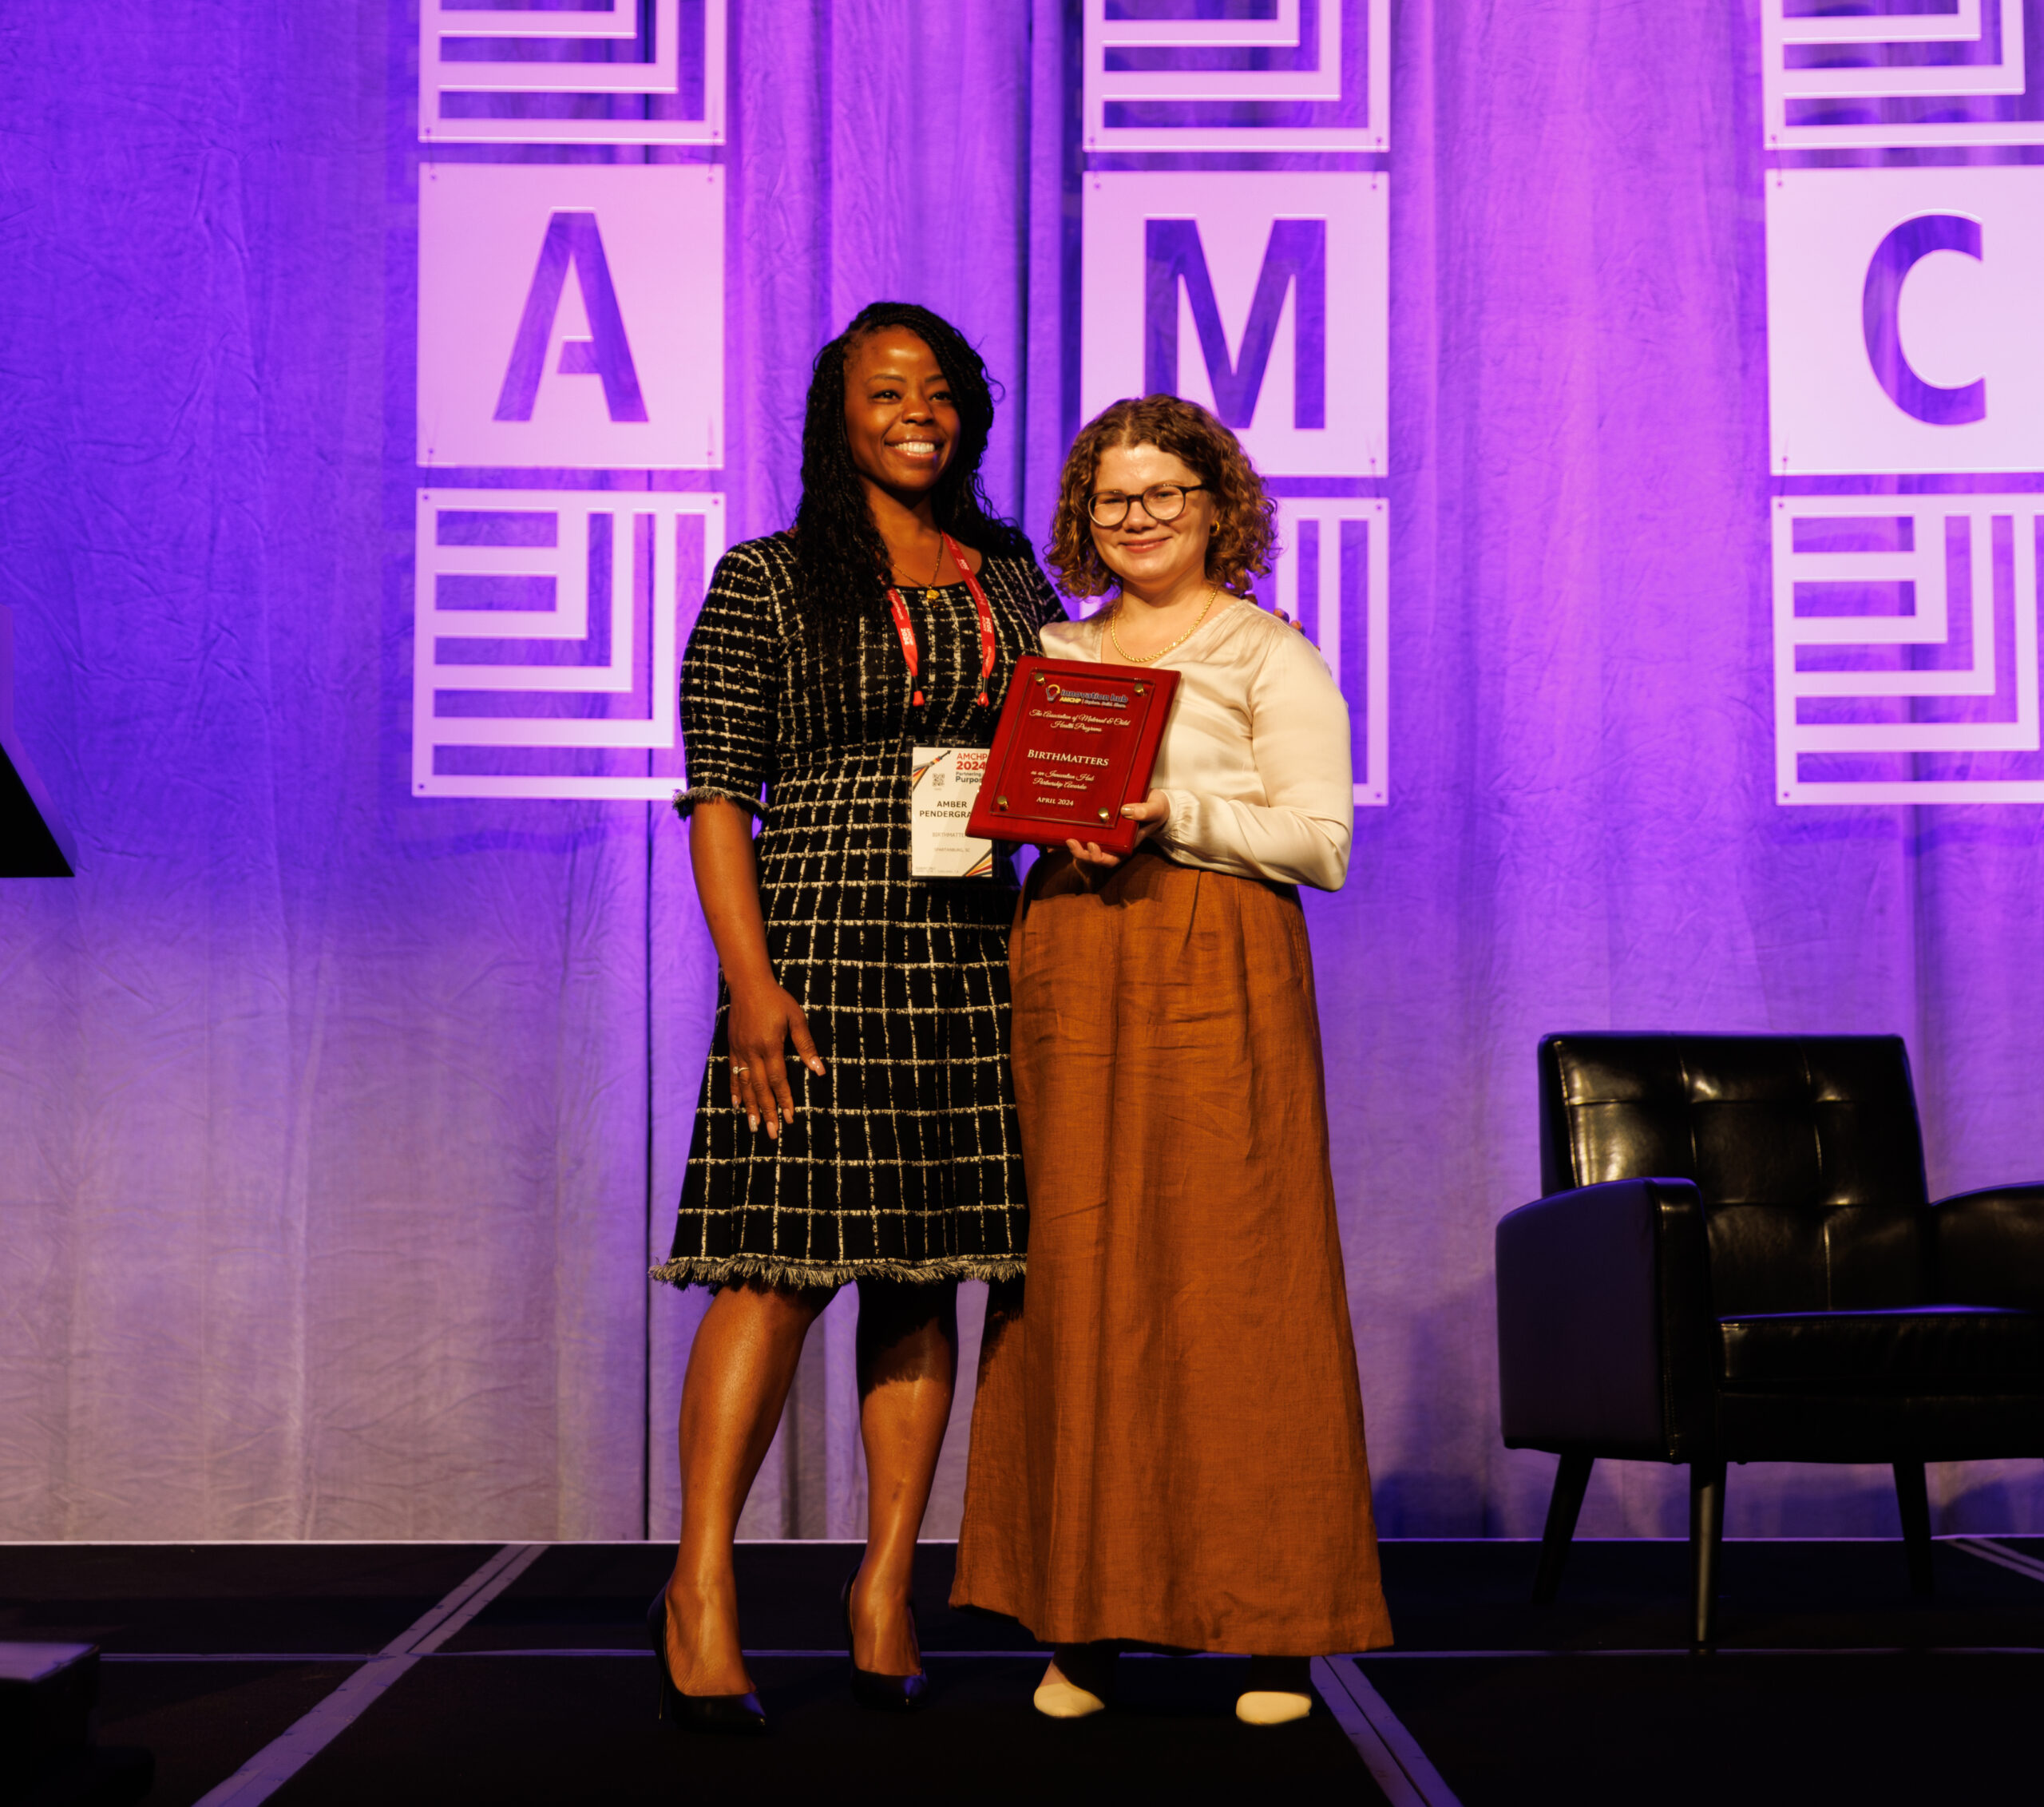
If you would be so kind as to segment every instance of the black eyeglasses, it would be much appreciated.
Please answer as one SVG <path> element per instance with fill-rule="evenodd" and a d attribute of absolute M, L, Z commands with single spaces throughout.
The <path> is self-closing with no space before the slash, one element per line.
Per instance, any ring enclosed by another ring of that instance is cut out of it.
<path fill-rule="evenodd" d="M 1139 497 L 1147 516 L 1155 523 L 1169 523 L 1183 513 L 1187 496 L 1210 488 L 1204 484 L 1189 485 L 1159 484 L 1144 489 Z M 1112 492 L 1089 496 L 1087 505 L 1089 517 L 1097 526 L 1111 529 L 1123 525 L 1132 502 L 1139 498 Z"/>

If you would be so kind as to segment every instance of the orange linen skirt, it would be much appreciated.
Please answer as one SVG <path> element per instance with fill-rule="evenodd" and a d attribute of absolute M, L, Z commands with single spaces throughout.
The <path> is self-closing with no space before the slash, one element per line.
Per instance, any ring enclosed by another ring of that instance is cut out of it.
<path fill-rule="evenodd" d="M 1146 849 L 1088 890 L 1063 854 L 1041 861 L 1020 903 L 1012 941 L 1013 1061 L 1030 1210 L 1027 1280 L 992 1287 L 980 1361 L 953 1602 L 1010 1615 L 1048 1643 L 1119 1639 L 1190 1649 L 1298 1656 L 1383 1647 L 1392 1638 L 1379 1573 L 1360 1395 L 1329 1166 L 1321 1049 L 1305 925 L 1295 891 L 1182 866 Z"/>

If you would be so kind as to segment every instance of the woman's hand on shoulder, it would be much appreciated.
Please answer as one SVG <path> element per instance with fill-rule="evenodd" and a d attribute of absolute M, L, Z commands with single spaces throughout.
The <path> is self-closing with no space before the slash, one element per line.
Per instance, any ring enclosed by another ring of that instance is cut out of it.
<path fill-rule="evenodd" d="M 802 1064 L 819 1077 L 825 1071 L 800 1005 L 783 987 L 769 980 L 733 988 L 727 1021 L 732 1104 L 746 1113 L 755 1132 L 764 1124 L 770 1139 L 777 1139 L 781 1127 L 796 1115 L 783 1051 L 790 1041 Z"/>
<path fill-rule="evenodd" d="M 1153 789 L 1143 802 L 1124 804 L 1121 812 L 1123 818 L 1138 822 L 1139 829 L 1139 842 L 1163 826 L 1170 816 L 1168 794 L 1160 789 Z M 1124 856 L 1103 850 L 1097 843 L 1068 839 L 1065 847 L 1079 865 L 1106 870 L 1122 864 Z"/>

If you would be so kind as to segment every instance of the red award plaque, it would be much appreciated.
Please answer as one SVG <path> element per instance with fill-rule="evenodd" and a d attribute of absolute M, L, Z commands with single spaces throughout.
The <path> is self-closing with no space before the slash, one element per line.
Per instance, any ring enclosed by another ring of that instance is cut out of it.
<path fill-rule="evenodd" d="M 1017 661 L 967 833 L 972 837 L 1052 845 L 1072 838 L 1123 856 L 1135 850 L 1139 826 L 1121 815 L 1123 803 L 1143 800 L 1178 681 L 1177 672 L 1027 656 Z"/>

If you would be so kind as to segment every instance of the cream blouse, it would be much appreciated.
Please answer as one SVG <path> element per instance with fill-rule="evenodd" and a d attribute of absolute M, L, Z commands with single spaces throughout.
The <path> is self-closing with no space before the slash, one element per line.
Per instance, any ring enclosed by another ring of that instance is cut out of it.
<path fill-rule="evenodd" d="M 1156 664 L 1179 672 L 1181 681 L 1151 782 L 1169 797 L 1170 818 L 1151 838 L 1174 861 L 1206 870 L 1336 890 L 1344 884 L 1353 836 L 1353 799 L 1348 709 L 1325 664 L 1301 632 L 1247 601 L 1225 598 L 1186 642 Z M 1086 621 L 1051 623 L 1040 631 L 1044 654 L 1062 659 L 1117 663 L 1099 616 Z"/>

